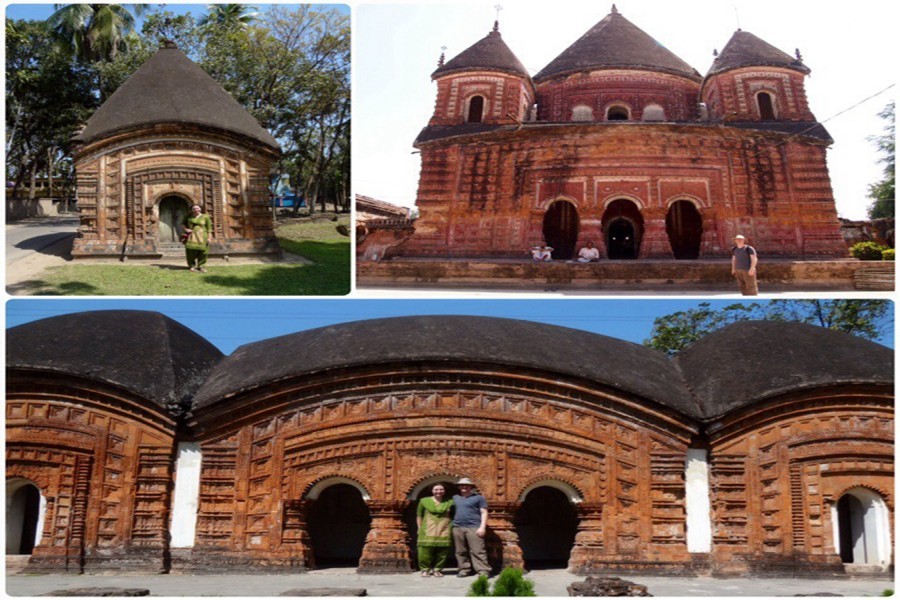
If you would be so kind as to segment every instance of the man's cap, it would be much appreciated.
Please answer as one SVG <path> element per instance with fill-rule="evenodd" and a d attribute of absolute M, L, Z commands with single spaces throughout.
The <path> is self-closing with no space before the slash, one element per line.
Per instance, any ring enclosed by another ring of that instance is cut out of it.
<path fill-rule="evenodd" d="M 734 239 L 746 239 L 744 235 L 739 234 L 735 236 L 734 235 Z"/>
<path fill-rule="evenodd" d="M 469 485 L 474 486 L 474 482 L 468 478 L 464 477 L 457 482 L 457 485 Z"/>

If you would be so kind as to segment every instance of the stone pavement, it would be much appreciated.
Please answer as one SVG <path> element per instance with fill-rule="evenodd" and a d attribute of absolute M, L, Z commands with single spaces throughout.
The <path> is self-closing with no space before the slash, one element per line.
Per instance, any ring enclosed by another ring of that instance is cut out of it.
<path fill-rule="evenodd" d="M 463 597 L 474 578 L 459 579 L 452 575 L 441 578 L 423 578 L 414 573 L 397 575 L 359 575 L 351 568 L 317 570 L 308 573 L 277 575 L 226 574 L 216 575 L 129 575 L 106 576 L 94 575 L 14 575 L 6 578 L 6 592 L 11 596 L 36 596 L 57 590 L 90 587 L 148 588 L 152 596 L 277 596 L 288 590 L 315 588 L 365 588 L 370 596 L 426 596 Z M 781 579 L 745 578 L 727 579 L 626 576 L 625 579 L 647 586 L 653 596 L 708 597 L 735 596 L 793 596 L 799 594 L 827 593 L 848 596 L 880 596 L 885 589 L 895 589 L 894 581 L 887 579 Z M 567 596 L 566 587 L 574 581 L 585 579 L 560 569 L 530 572 L 527 577 L 535 581 L 538 596 Z"/>

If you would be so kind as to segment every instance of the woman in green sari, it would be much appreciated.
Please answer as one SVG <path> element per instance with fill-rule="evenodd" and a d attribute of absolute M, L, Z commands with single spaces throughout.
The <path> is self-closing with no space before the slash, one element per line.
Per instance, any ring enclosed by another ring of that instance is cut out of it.
<path fill-rule="evenodd" d="M 209 243 L 209 238 L 212 228 L 212 220 L 208 214 L 202 214 L 202 208 L 198 205 L 192 205 L 191 214 L 185 218 L 182 224 L 184 228 L 186 256 L 190 271 L 206 272 L 205 265 L 208 259 Z"/>
<path fill-rule="evenodd" d="M 423 577 L 434 576 L 443 577 L 441 570 L 444 566 L 450 553 L 452 544 L 451 533 L 451 509 L 453 505 L 453 498 L 445 500 L 445 487 L 441 484 L 435 484 L 432 489 L 432 496 L 423 498 L 419 502 L 417 508 L 417 524 L 418 528 L 417 549 L 419 568 Z"/>

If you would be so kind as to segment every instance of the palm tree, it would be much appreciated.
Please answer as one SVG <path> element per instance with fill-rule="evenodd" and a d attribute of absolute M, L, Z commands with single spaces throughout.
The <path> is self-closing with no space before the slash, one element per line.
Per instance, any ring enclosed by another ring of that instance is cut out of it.
<path fill-rule="evenodd" d="M 241 4 L 212 4 L 207 7 L 209 12 L 198 20 L 198 27 L 205 28 L 214 25 L 218 26 L 242 28 L 257 20 L 257 13 L 255 12 L 256 8 L 252 6 Z"/>
<path fill-rule="evenodd" d="M 68 5 L 55 5 L 56 10 L 47 20 L 48 26 L 64 49 L 79 59 L 87 61 L 108 61 L 114 59 L 118 52 L 126 50 L 129 34 L 134 33 L 135 15 L 140 15 L 145 9 L 147 5 L 133 5 L 134 16 L 126 5 L 108 4 L 72 4 Z"/>

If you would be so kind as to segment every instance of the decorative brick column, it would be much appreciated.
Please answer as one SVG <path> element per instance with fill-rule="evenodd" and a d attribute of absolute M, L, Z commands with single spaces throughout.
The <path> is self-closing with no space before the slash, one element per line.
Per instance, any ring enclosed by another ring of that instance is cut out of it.
<path fill-rule="evenodd" d="M 368 506 L 372 519 L 371 527 L 367 535 L 358 569 L 358 573 L 405 573 L 413 570 L 411 555 L 410 539 L 403 518 L 404 512 L 410 502 L 406 500 L 390 500 L 386 501 L 369 501 Z"/>
<path fill-rule="evenodd" d="M 702 228 L 699 258 L 721 258 L 719 257 L 731 258 L 727 253 L 728 249 L 720 247 L 718 236 L 717 225 L 715 215 L 711 209 L 701 210 L 701 224 Z"/>
<path fill-rule="evenodd" d="M 644 225 L 639 254 L 639 258 L 674 258 L 666 229 L 665 210 L 658 207 L 641 209 Z"/>
<path fill-rule="evenodd" d="M 508 567 L 523 568 L 524 562 L 522 551 L 519 545 L 519 540 L 514 521 L 516 512 L 520 505 L 519 503 L 505 502 L 491 502 L 489 506 L 487 545 L 489 560 L 493 568 L 504 568 Z"/>
<path fill-rule="evenodd" d="M 601 558 L 603 553 L 602 524 L 602 503 L 581 503 L 576 505 L 576 513 L 579 519 L 573 548 L 570 555 L 569 564 L 569 570 L 574 573 L 583 573 L 592 572 L 594 562 Z"/>
<path fill-rule="evenodd" d="M 282 544 L 288 555 L 291 564 L 303 570 L 315 568 L 315 560 L 308 528 L 307 518 L 309 509 L 314 501 L 305 500 L 291 500 L 284 503 L 284 516 L 282 536 Z"/>

